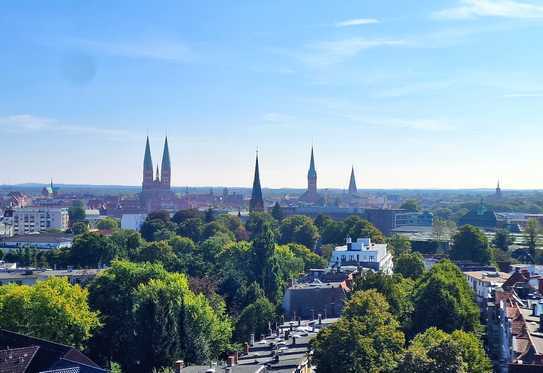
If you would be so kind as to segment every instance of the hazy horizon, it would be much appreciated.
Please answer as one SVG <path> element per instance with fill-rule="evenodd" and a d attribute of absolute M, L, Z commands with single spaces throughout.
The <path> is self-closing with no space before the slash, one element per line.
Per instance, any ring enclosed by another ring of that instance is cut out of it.
<path fill-rule="evenodd" d="M 140 1 L 99 2 L 27 1 L 4 3 L 0 19 L 3 49 L 0 101 L 1 157 L 10 164 L 0 176 L 0 185 L 53 180 L 59 183 L 118 185 L 141 185 L 145 136 L 149 133 L 154 164 L 160 163 L 164 134 L 169 134 L 173 185 L 235 185 L 248 187 L 252 184 L 255 150 L 259 148 L 262 186 L 305 188 L 310 148 L 314 145 L 319 188 L 346 189 L 353 164 L 360 189 L 492 189 L 500 179 L 503 190 L 543 188 L 540 171 L 543 106 L 543 49 L 537 47 L 543 35 L 543 0 L 444 0 L 428 2 L 364 1 L 347 0 L 333 5 L 327 0 L 279 1 L 166 1 L 159 4 Z"/>

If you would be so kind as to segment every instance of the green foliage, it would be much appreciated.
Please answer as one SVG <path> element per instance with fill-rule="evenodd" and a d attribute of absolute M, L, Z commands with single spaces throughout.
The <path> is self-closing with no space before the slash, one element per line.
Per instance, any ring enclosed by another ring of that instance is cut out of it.
<path fill-rule="evenodd" d="M 288 248 L 294 255 L 294 256 L 303 260 L 304 267 L 303 268 L 306 272 L 310 269 L 314 269 L 323 268 L 327 265 L 327 261 L 323 258 L 312 251 L 305 246 L 300 244 L 287 244 Z"/>
<path fill-rule="evenodd" d="M 260 297 L 243 309 L 237 321 L 234 335 L 237 342 L 248 342 L 251 333 L 254 333 L 257 338 L 262 334 L 268 335 L 269 323 L 275 321 L 277 316 L 276 314 L 274 305 L 265 297 Z"/>
<path fill-rule="evenodd" d="M 391 276 L 380 273 L 376 273 L 368 271 L 354 281 L 353 288 L 353 292 L 362 291 L 373 290 L 377 291 L 384 296 L 390 306 L 391 311 L 398 319 L 405 330 L 409 327 L 411 315 L 414 307 L 411 299 L 414 287 L 414 282 L 410 279 L 399 276 Z"/>
<path fill-rule="evenodd" d="M 323 244 L 339 244 L 344 243 L 347 236 L 350 236 L 354 241 L 358 238 L 369 237 L 376 243 L 384 243 L 385 241 L 383 234 L 374 226 L 372 224 L 356 215 L 352 215 L 344 220 L 340 221 L 324 218 L 318 223 L 323 226 L 320 229 L 321 240 Z"/>
<path fill-rule="evenodd" d="M 102 219 L 98 222 L 96 227 L 101 230 L 114 230 L 119 229 L 119 222 L 115 219 L 111 217 L 104 217 L 106 218 Z"/>
<path fill-rule="evenodd" d="M 205 218 L 203 213 L 196 209 L 186 209 L 184 210 L 180 210 L 175 213 L 171 219 L 171 221 L 177 224 L 180 224 L 189 219 L 201 219 Z"/>
<path fill-rule="evenodd" d="M 279 202 L 276 202 L 273 207 L 272 210 L 271 214 L 273 218 L 279 222 L 284 218 L 282 210 L 280 205 Z"/>
<path fill-rule="evenodd" d="M 468 333 L 458 330 L 448 334 L 436 328 L 429 328 L 423 333 L 417 335 L 412 341 L 406 353 L 399 370 L 406 373 L 460 372 L 481 373 L 488 373 L 492 372 L 492 366 L 479 339 L 472 333 Z"/>
<path fill-rule="evenodd" d="M 160 264 L 170 271 L 175 271 L 179 264 L 179 260 L 172 248 L 166 241 L 160 241 L 158 242 L 153 242 L 144 244 L 132 254 L 131 259 L 136 262 L 143 263 L 155 263 Z"/>
<path fill-rule="evenodd" d="M 87 233 L 89 230 L 88 223 L 84 221 L 78 221 L 73 224 L 72 223 L 71 229 L 70 229 L 73 234 L 76 235 Z"/>
<path fill-rule="evenodd" d="M 410 212 L 415 212 L 420 211 L 420 206 L 418 200 L 414 199 L 407 199 L 400 207 L 400 209 L 402 209 L 406 210 Z"/>
<path fill-rule="evenodd" d="M 344 314 L 338 322 L 320 331 L 313 343 L 314 351 L 313 362 L 316 366 L 319 373 L 340 372 L 352 373 L 377 372 L 392 372 L 397 366 L 403 354 L 404 334 L 400 331 L 398 322 L 389 311 L 389 306 L 384 297 L 374 290 L 356 293 L 353 297 L 345 306 Z"/>
<path fill-rule="evenodd" d="M 412 335 L 432 327 L 436 327 L 447 332 L 451 332 L 458 329 L 470 332 L 480 330 L 479 317 L 479 309 L 474 300 L 474 293 L 459 268 L 450 261 L 446 260 L 435 265 L 421 277 L 417 284 L 413 298 L 414 308 L 412 323 Z"/>
<path fill-rule="evenodd" d="M 456 260 L 469 260 L 483 264 L 489 264 L 491 260 L 491 253 L 487 237 L 484 234 L 479 228 L 469 225 L 461 227 L 453 239 L 453 243 L 450 254 L 451 259 Z"/>
<path fill-rule="evenodd" d="M 317 228 L 309 217 L 300 215 L 296 215 L 283 219 L 279 228 L 280 233 L 279 242 L 283 244 L 292 243 L 298 243 L 304 245 L 309 249 L 313 249 L 317 240 L 319 239 L 319 233 Z"/>
<path fill-rule="evenodd" d="M 68 210 L 69 218 L 69 223 L 72 227 L 75 223 L 79 222 L 84 221 L 86 216 L 84 207 L 82 202 L 80 201 L 76 201 Z"/>
<path fill-rule="evenodd" d="M 251 212 L 247 221 L 245 225 L 247 231 L 249 235 L 250 240 L 254 240 L 258 236 L 262 234 L 264 226 L 271 227 L 274 238 L 278 235 L 277 230 L 276 222 L 270 214 L 263 212 Z"/>
<path fill-rule="evenodd" d="M 223 306 L 216 304 L 213 308 L 203 294 L 195 295 L 189 288 L 186 276 L 167 272 L 160 264 L 137 264 L 124 261 L 115 261 L 112 267 L 96 278 L 89 287 L 91 306 L 102 313 L 104 326 L 93 338 L 91 348 L 92 354 L 102 361 L 118 361 L 124 371 L 148 371 L 170 365 L 173 360 L 182 358 L 189 363 L 203 363 L 218 356 L 228 349 L 232 328 Z"/>
<path fill-rule="evenodd" d="M 108 264 L 115 258 L 119 257 L 120 251 L 118 247 L 107 237 L 100 234 L 90 232 L 75 237 L 72 247 L 69 250 L 69 255 L 68 259 L 71 264 L 78 267 L 95 268 L 100 264 Z"/>
<path fill-rule="evenodd" d="M 204 228 L 203 221 L 199 218 L 187 218 L 180 223 L 176 231 L 179 236 L 187 237 L 191 239 L 192 241 L 197 242 L 201 240 Z"/>
<path fill-rule="evenodd" d="M 156 241 L 165 240 L 171 238 L 175 232 L 176 228 L 175 224 L 169 221 L 169 214 L 166 222 L 165 217 L 160 214 L 161 218 L 152 218 L 160 213 L 158 212 L 150 214 L 149 215 L 145 221 L 140 228 L 140 232 L 143 238 L 148 241 Z"/>
<path fill-rule="evenodd" d="M 66 278 L 52 277 L 33 286 L 19 285 L 12 285 L 0 286 L 0 328 L 15 331 L 20 333 L 54 341 L 83 349 L 94 331 L 100 328 L 99 313 L 91 310 L 87 301 L 88 293 L 86 289 L 82 289 L 79 285 L 71 285 Z"/>
<path fill-rule="evenodd" d="M 393 256 L 398 256 L 405 252 L 411 252 L 411 243 L 408 238 L 405 237 L 398 234 L 395 234 L 390 237 L 386 239 L 387 245 L 388 243 L 388 248 L 391 252 Z"/>
<path fill-rule="evenodd" d="M 405 277 L 416 279 L 420 277 L 424 273 L 425 269 L 424 261 L 423 257 L 420 253 L 416 252 L 404 252 L 398 256 L 394 260 L 394 272 L 400 274 Z"/>

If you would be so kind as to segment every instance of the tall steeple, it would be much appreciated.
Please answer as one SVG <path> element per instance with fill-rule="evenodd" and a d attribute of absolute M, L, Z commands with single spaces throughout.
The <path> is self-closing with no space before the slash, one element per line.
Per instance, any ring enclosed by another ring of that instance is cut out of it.
<path fill-rule="evenodd" d="M 171 168 L 169 151 L 168 142 L 167 136 L 166 136 L 164 144 L 163 155 L 162 154 L 161 175 L 161 183 L 163 187 L 169 190 L 171 186 Z"/>
<path fill-rule="evenodd" d="M 260 211 L 264 211 L 264 204 L 263 200 L 260 180 L 259 173 L 259 168 L 258 151 L 256 157 L 254 178 L 251 198 L 250 202 L 249 207 L 250 212 Z"/>
<path fill-rule="evenodd" d="M 497 183 L 496 192 L 496 197 L 501 197 L 502 195 L 502 191 L 500 186 L 500 182 L 498 179 Z"/>
<path fill-rule="evenodd" d="M 158 164 L 157 163 L 156 170 L 156 175 L 155 182 L 158 183 L 160 182 L 160 177 Z"/>
<path fill-rule="evenodd" d="M 357 189 L 354 172 L 354 167 L 353 165 L 351 172 L 349 184 L 349 194 L 357 194 Z"/>
<path fill-rule="evenodd" d="M 144 190 L 153 185 L 153 164 L 151 156 L 150 146 L 149 142 L 149 138 L 147 136 L 146 142 L 144 158 L 143 167 L 143 181 L 142 185 Z"/>
<path fill-rule="evenodd" d="M 311 193 L 316 193 L 317 191 L 317 175 L 315 167 L 314 154 L 313 147 L 311 147 L 311 151 L 310 166 L 308 172 L 308 192 Z"/>

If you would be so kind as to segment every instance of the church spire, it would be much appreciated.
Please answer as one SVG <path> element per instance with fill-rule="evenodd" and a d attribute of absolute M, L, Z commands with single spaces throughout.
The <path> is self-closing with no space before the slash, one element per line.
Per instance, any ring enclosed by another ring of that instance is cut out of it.
<path fill-rule="evenodd" d="M 169 189 L 171 184 L 171 168 L 169 151 L 168 140 L 166 135 L 165 139 L 163 153 L 162 157 L 161 172 L 161 182 L 163 186 Z"/>
<path fill-rule="evenodd" d="M 352 167 L 349 184 L 349 194 L 355 194 L 357 193 L 357 189 L 355 177 L 354 170 L 354 166 L 352 166 Z"/>
<path fill-rule="evenodd" d="M 254 180 L 253 182 L 252 193 L 250 202 L 249 207 L 250 212 L 259 211 L 264 211 L 264 204 L 263 200 L 260 180 L 259 173 L 259 166 L 258 153 L 257 151 L 255 166 Z"/>
<path fill-rule="evenodd" d="M 160 177 L 158 164 L 157 163 L 156 170 L 156 177 L 155 181 L 158 182 L 160 182 Z"/>
<path fill-rule="evenodd" d="M 317 192 L 317 175 L 315 165 L 314 156 L 313 145 L 311 148 L 311 153 L 310 164 L 308 172 L 308 192 L 314 194 Z"/>
<path fill-rule="evenodd" d="M 145 189 L 153 184 L 153 163 L 152 161 L 149 140 L 148 136 L 147 135 L 145 150 L 143 166 L 143 189 Z"/>

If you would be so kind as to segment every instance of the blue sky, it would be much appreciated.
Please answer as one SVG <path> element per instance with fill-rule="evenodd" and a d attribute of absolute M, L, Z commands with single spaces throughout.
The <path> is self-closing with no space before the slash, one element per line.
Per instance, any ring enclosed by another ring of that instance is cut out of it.
<path fill-rule="evenodd" d="M 493 187 L 499 177 L 505 188 L 540 188 L 543 184 L 541 172 L 543 125 L 543 0 L 356 1 L 292 0 L 257 1 L 207 0 L 184 1 L 4 1 L 0 6 L 0 154 L 4 162 L 0 183 L 45 182 L 51 177 L 61 183 L 140 184 L 145 136 L 149 132 L 155 164 L 160 161 L 163 135 L 169 133 L 174 185 L 208 185 L 249 186 L 256 147 L 260 149 L 262 183 L 264 187 L 305 186 L 310 146 L 314 144 L 320 187 L 347 187 L 350 166 L 354 164 L 360 188 L 448 188 Z"/>

